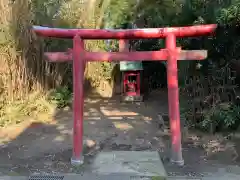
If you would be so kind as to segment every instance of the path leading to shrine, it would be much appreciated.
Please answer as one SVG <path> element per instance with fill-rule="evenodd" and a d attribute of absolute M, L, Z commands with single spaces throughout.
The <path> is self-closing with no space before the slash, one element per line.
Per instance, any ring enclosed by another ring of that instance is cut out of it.
<path fill-rule="evenodd" d="M 173 165 L 169 162 L 170 142 L 170 135 L 167 128 L 167 121 L 163 129 L 160 114 L 164 120 L 168 112 L 167 105 L 167 95 L 165 90 L 160 92 L 153 92 L 149 98 L 143 103 L 136 103 L 130 104 L 120 103 L 118 97 L 111 99 L 106 99 L 93 95 L 85 99 L 84 125 L 84 129 L 85 149 L 84 147 L 85 162 L 84 166 L 80 168 L 73 168 L 70 164 L 70 160 L 72 153 L 72 113 L 71 109 L 57 110 L 51 122 L 44 124 L 30 121 L 26 121 L 19 125 L 0 130 L 0 137 L 1 141 L 0 152 L 0 176 L 26 176 L 34 174 L 61 174 L 78 173 L 91 174 L 93 165 L 99 155 L 106 152 L 112 153 L 118 151 L 150 151 L 159 153 L 159 158 L 163 163 L 168 176 L 180 176 L 195 177 L 199 178 L 206 175 L 209 179 L 213 175 L 219 179 L 224 177 L 224 175 L 235 177 L 239 179 L 240 168 L 238 167 L 240 160 L 236 155 L 239 151 L 239 141 L 237 136 L 227 139 L 221 135 L 210 136 L 199 132 L 183 132 L 183 154 L 185 161 L 185 166 L 180 168 Z"/>

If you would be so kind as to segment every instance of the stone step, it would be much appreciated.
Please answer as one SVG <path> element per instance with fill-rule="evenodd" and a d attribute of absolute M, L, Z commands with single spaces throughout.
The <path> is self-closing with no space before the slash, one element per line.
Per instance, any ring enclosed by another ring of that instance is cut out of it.
<path fill-rule="evenodd" d="M 91 172 L 100 175 L 114 175 L 114 174 L 131 176 L 134 177 L 157 177 L 166 178 L 167 174 L 164 167 L 158 152 L 156 151 L 113 151 L 109 152 L 100 152 L 96 157 L 91 167 Z"/>

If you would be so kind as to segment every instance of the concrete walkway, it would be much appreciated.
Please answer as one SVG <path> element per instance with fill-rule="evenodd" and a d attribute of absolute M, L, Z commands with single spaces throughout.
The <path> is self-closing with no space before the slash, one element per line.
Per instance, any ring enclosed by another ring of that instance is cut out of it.
<path fill-rule="evenodd" d="M 46 179 L 46 176 L 45 178 L 35 178 L 37 177 L 30 179 L 29 177 L 23 176 L 4 176 L 0 177 L 0 180 L 158 180 L 162 180 L 155 177 L 136 177 L 120 175 L 99 175 L 89 174 L 85 174 L 83 175 L 64 175 L 64 177 L 62 178 L 50 178 Z M 217 174 L 213 176 L 199 178 L 179 177 L 169 177 L 165 180 L 239 180 L 240 178 L 240 176 L 238 175 L 231 174 L 227 174 L 220 176 L 219 175 L 221 174 Z"/>
<path fill-rule="evenodd" d="M 202 180 L 211 180 L 215 179 L 222 180 L 226 179 L 235 180 L 240 180 L 240 168 L 237 166 L 232 166 L 232 149 L 228 148 L 227 144 L 235 142 L 228 139 L 223 141 L 221 137 L 211 137 L 193 132 L 188 132 L 183 141 L 183 154 L 186 165 L 182 168 L 171 166 L 169 159 L 170 135 L 168 131 L 165 132 L 159 124 L 159 114 L 163 114 L 167 112 L 166 100 L 167 96 L 156 94 L 143 103 L 130 104 L 120 103 L 118 99 L 87 98 L 85 101 L 84 116 L 84 140 L 89 144 L 84 152 L 86 159 L 86 169 L 83 175 L 75 175 L 72 173 L 80 173 L 84 171 L 72 168 L 70 161 L 72 154 L 72 113 L 71 109 L 58 111 L 57 109 L 51 123 L 45 123 L 29 122 L 27 125 L 19 124 L 15 127 L 0 132 L 0 140 L 6 142 L 0 148 L 0 180 L 28 179 L 29 174 L 41 173 L 41 175 L 48 174 L 64 174 L 61 180 L 78 179 L 104 179 L 108 180 L 117 179 L 153 179 L 161 175 L 159 168 L 162 160 L 168 175 L 167 179 L 176 180 L 183 180 L 185 176 L 191 177 L 200 177 L 204 176 Z M 153 153 L 151 158 L 146 161 L 146 154 L 142 155 L 138 152 L 144 153 L 149 150 Z M 106 156 L 113 157 L 114 151 L 119 151 L 117 158 L 106 158 Z M 129 151 L 130 155 L 125 154 L 119 155 L 120 151 Z M 161 154 L 161 158 L 156 156 L 156 151 Z M 87 171 L 90 165 L 91 171 Z M 125 174 L 121 172 L 119 174 L 120 168 Z M 107 172 L 112 169 L 113 173 Z M 240 166 L 240 162 L 235 164 Z M 34 180 L 44 180 L 35 178 Z M 97 162 L 103 162 L 98 165 Z M 166 178 L 166 175 L 160 177 Z M 51 178 L 50 180 L 59 180 Z M 235 141 L 239 142 L 240 138 Z"/>
<path fill-rule="evenodd" d="M 82 170 L 82 174 L 73 174 L 73 173 L 49 175 L 45 174 L 35 174 L 29 177 L 23 176 L 4 176 L 0 177 L 0 180 L 80 180 L 78 179 L 85 180 L 134 180 L 191 180 L 240 180 L 240 168 L 236 166 L 228 166 L 225 168 L 219 168 L 217 172 L 212 173 L 208 173 L 203 177 L 168 177 L 158 152 L 154 151 L 114 151 L 110 152 L 100 152 L 95 158 L 87 172 Z"/>

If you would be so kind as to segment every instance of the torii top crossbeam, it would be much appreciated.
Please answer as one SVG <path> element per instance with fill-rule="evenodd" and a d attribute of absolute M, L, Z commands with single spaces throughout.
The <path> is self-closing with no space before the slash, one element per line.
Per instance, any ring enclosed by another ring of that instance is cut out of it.
<path fill-rule="evenodd" d="M 47 37 L 64 38 L 68 38 L 72 39 L 74 36 L 78 35 L 83 39 L 157 39 L 166 37 L 170 33 L 175 35 L 177 37 L 187 37 L 205 35 L 211 34 L 216 28 L 216 24 L 211 24 L 209 25 L 190 26 L 182 27 L 178 27 L 158 28 L 154 28 L 132 29 L 111 30 L 103 29 L 69 29 L 53 28 L 38 26 L 33 26 L 33 29 L 35 33 L 41 36 Z"/>

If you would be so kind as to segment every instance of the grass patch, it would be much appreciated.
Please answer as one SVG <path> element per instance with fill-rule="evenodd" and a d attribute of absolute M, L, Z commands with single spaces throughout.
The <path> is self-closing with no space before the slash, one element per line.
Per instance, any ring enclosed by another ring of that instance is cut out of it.
<path fill-rule="evenodd" d="M 13 101 L 7 101 L 2 100 L 0 106 L 0 127 L 4 127 L 13 124 L 18 124 L 22 122 L 26 119 L 31 118 L 31 120 L 42 121 L 48 121 L 51 119 L 57 105 L 48 100 L 48 94 L 44 94 L 39 92 L 36 92 L 31 94 L 27 97 L 25 99 Z"/>
<path fill-rule="evenodd" d="M 150 180 L 165 180 L 167 178 L 158 176 L 154 176 L 150 178 L 152 179 Z"/>

